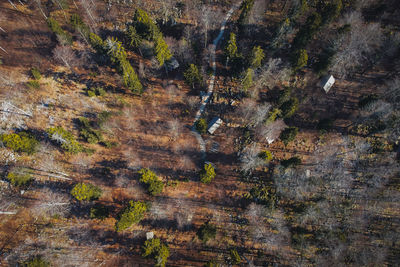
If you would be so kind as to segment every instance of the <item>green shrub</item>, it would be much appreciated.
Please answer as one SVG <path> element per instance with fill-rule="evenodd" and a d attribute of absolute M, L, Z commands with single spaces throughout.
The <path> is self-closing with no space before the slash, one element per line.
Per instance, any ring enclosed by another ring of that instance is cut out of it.
<path fill-rule="evenodd" d="M 240 263 L 241 259 L 241 258 L 239 254 L 236 249 L 232 249 L 231 248 L 230 253 L 231 264 L 235 265 Z"/>
<path fill-rule="evenodd" d="M 96 87 L 96 94 L 99 96 L 105 96 L 106 94 L 106 90 L 102 87 Z"/>
<path fill-rule="evenodd" d="M 294 115 L 298 108 L 298 106 L 299 102 L 297 98 L 293 97 L 294 98 L 291 98 L 287 101 L 283 103 L 280 107 L 281 112 L 281 116 L 284 118 L 288 118 Z"/>
<path fill-rule="evenodd" d="M 36 80 L 40 80 L 41 78 L 41 74 L 39 70 L 40 69 L 38 69 L 35 67 L 34 66 L 31 70 L 31 73 L 32 77 Z"/>
<path fill-rule="evenodd" d="M 277 200 L 275 190 L 273 187 L 266 185 L 259 185 L 252 187 L 249 192 L 244 193 L 244 198 L 248 200 L 253 201 L 257 203 L 265 205 L 270 208 L 274 208 Z"/>
<path fill-rule="evenodd" d="M 103 220 L 109 216 L 109 209 L 105 206 L 100 204 L 96 204 L 95 206 L 90 209 L 90 218 L 93 219 L 98 219 Z"/>
<path fill-rule="evenodd" d="M 96 92 L 92 90 L 88 90 L 87 93 L 89 97 L 92 97 L 96 96 Z"/>
<path fill-rule="evenodd" d="M 97 122 L 100 127 L 106 122 L 110 119 L 113 114 L 112 112 L 107 111 L 103 111 L 97 114 Z"/>
<path fill-rule="evenodd" d="M 126 207 L 118 217 L 118 219 L 115 225 L 116 232 L 120 232 L 128 228 L 134 224 L 136 224 L 140 222 L 144 217 L 147 210 L 147 207 L 145 203 L 139 201 L 133 202 L 135 201 L 130 201 L 128 207 Z"/>
<path fill-rule="evenodd" d="M 204 118 L 200 118 L 197 122 L 196 120 L 195 127 L 196 129 L 199 133 L 204 134 L 206 133 L 207 129 L 207 123 L 205 119 Z"/>
<path fill-rule="evenodd" d="M 11 149 L 16 152 L 23 152 L 28 154 L 32 154 L 35 153 L 39 142 L 31 135 L 25 132 L 19 132 L 21 133 L 1 134 L 0 136 L 0 140 L 6 147 Z"/>
<path fill-rule="evenodd" d="M 277 118 L 277 117 L 281 115 L 281 110 L 277 108 L 275 108 L 271 111 L 270 111 L 268 115 L 268 119 L 265 121 L 268 123 L 274 122 Z"/>
<path fill-rule="evenodd" d="M 283 160 L 279 163 L 284 167 L 286 168 L 293 167 L 297 166 L 301 164 L 301 159 L 298 157 L 291 157 L 291 158 L 284 160 Z"/>
<path fill-rule="evenodd" d="M 118 143 L 117 142 L 113 142 L 105 140 L 100 143 L 107 148 L 113 148 L 118 146 Z"/>
<path fill-rule="evenodd" d="M 54 33 L 66 43 L 71 44 L 72 44 L 72 37 L 68 32 L 64 31 L 56 20 L 50 17 L 47 19 L 47 23 L 52 32 Z"/>
<path fill-rule="evenodd" d="M 214 260 L 211 260 L 207 262 L 204 266 L 205 267 L 221 267 L 222 265 L 218 263 Z"/>
<path fill-rule="evenodd" d="M 101 132 L 100 131 L 95 129 L 91 126 L 91 122 L 86 118 L 82 117 L 78 118 L 78 119 L 80 130 L 80 136 L 86 141 L 91 144 L 94 144 L 103 141 L 103 137 Z"/>
<path fill-rule="evenodd" d="M 308 61 L 308 55 L 306 50 L 305 49 L 301 49 L 296 51 L 295 51 L 292 57 L 292 63 L 294 71 L 297 71 L 306 66 Z"/>
<path fill-rule="evenodd" d="M 82 146 L 77 142 L 72 134 L 60 126 L 56 126 L 58 127 L 53 127 L 46 130 L 51 140 L 52 140 L 60 144 L 61 148 L 70 153 L 78 153 L 82 151 Z"/>
<path fill-rule="evenodd" d="M 258 157 L 262 159 L 267 162 L 270 162 L 273 158 L 273 156 L 271 152 L 267 150 L 263 150 L 265 151 L 261 151 L 258 155 Z"/>
<path fill-rule="evenodd" d="M 215 178 L 216 174 L 213 165 L 209 163 L 210 164 L 205 164 L 203 170 L 200 171 L 200 181 L 207 184 L 209 183 Z"/>
<path fill-rule="evenodd" d="M 27 86 L 32 89 L 38 89 L 40 88 L 40 84 L 39 81 L 35 80 L 30 80 L 27 82 Z"/>
<path fill-rule="evenodd" d="M 33 179 L 30 174 L 16 171 L 18 172 L 9 172 L 7 176 L 7 180 L 14 186 L 19 187 L 24 187 L 28 186 L 32 183 Z"/>
<path fill-rule="evenodd" d="M 161 242 L 159 238 L 154 238 L 152 239 L 146 240 L 142 248 L 143 252 L 142 256 L 145 257 L 150 257 L 154 259 L 155 261 L 155 266 L 158 267 L 165 267 L 167 259 L 168 258 L 170 254 L 168 246 L 167 246 Z"/>
<path fill-rule="evenodd" d="M 98 96 L 105 96 L 106 94 L 106 92 L 104 88 L 102 87 L 95 87 L 93 88 L 87 89 L 87 91 L 86 91 L 89 97 Z"/>
<path fill-rule="evenodd" d="M 149 169 L 145 168 L 144 168 L 139 171 L 139 173 L 141 176 L 139 180 L 139 181 L 147 186 L 147 189 L 151 195 L 156 196 L 154 195 L 158 195 L 163 192 L 164 185 L 163 183 L 154 172 Z"/>
<path fill-rule="evenodd" d="M 89 201 L 94 200 L 100 198 L 102 194 L 102 190 L 98 187 L 91 184 L 79 183 L 75 185 L 71 191 L 71 195 L 75 198 L 80 201 Z"/>
<path fill-rule="evenodd" d="M 278 93 L 277 99 L 276 101 L 277 105 L 281 106 L 284 103 L 290 100 L 292 92 L 292 88 L 291 88 L 288 87 L 283 90 L 280 90 Z"/>
<path fill-rule="evenodd" d="M 45 260 L 40 256 L 37 256 L 29 260 L 24 262 L 21 266 L 26 267 L 50 267 L 50 263 Z"/>
<path fill-rule="evenodd" d="M 298 133 L 298 128 L 296 127 L 288 127 L 281 132 L 280 137 L 280 138 L 285 145 L 286 145 L 290 142 L 293 141 Z"/>
<path fill-rule="evenodd" d="M 70 18 L 70 22 L 75 30 L 79 32 L 83 35 L 84 38 L 89 38 L 90 34 L 90 28 L 86 25 L 78 14 L 72 14 Z"/>
<path fill-rule="evenodd" d="M 217 233 L 216 226 L 207 222 L 208 223 L 204 223 L 199 229 L 197 233 L 198 236 L 200 240 L 201 240 L 205 243 L 211 239 L 214 239 L 216 236 L 216 231 Z"/>

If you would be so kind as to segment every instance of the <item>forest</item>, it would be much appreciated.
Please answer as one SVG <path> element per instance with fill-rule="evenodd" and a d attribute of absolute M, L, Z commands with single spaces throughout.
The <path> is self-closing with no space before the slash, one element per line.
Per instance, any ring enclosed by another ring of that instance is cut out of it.
<path fill-rule="evenodd" d="M 58 267 L 109 266 L 199 266 L 212 267 L 237 266 L 400 266 L 400 2 L 396 0 L 1 0 L 0 5 L 0 266 Z"/>

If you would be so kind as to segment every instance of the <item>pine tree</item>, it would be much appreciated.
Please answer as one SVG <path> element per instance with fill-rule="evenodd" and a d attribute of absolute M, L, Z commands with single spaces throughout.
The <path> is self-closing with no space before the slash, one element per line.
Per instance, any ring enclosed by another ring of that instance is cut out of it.
<path fill-rule="evenodd" d="M 306 50 L 305 49 L 302 49 L 298 50 L 294 53 L 292 61 L 294 70 L 296 71 L 299 70 L 307 65 L 308 59 L 308 55 Z"/>
<path fill-rule="evenodd" d="M 256 69 L 260 67 L 263 59 L 264 59 L 265 56 L 264 51 L 260 46 L 254 46 L 252 50 L 250 62 L 250 67 L 254 69 Z"/>
<path fill-rule="evenodd" d="M 225 48 L 225 54 L 227 58 L 227 61 L 236 57 L 237 57 L 238 53 L 238 50 L 236 42 L 236 36 L 234 33 L 230 33 L 229 41 L 228 42 L 226 47 Z"/>
<path fill-rule="evenodd" d="M 100 54 L 101 54 L 105 53 L 104 42 L 101 37 L 97 35 L 94 33 L 90 33 L 89 37 L 89 41 L 92 47 Z"/>
<path fill-rule="evenodd" d="M 141 9 L 137 9 L 135 12 L 133 20 L 136 29 L 138 34 L 144 38 L 148 40 L 155 40 L 159 32 L 159 30 L 157 26 L 148 14 L 148 13 Z"/>
<path fill-rule="evenodd" d="M 169 60 L 172 56 L 172 55 L 167 44 L 166 43 L 161 33 L 159 33 L 154 41 L 155 43 L 155 49 L 156 57 L 158 61 L 160 66 L 164 65 L 165 61 Z"/>
<path fill-rule="evenodd" d="M 118 220 L 115 225 L 115 230 L 118 232 L 122 231 L 128 228 L 134 224 L 136 224 L 140 222 L 144 217 L 146 212 L 147 212 L 147 207 L 145 203 L 143 202 L 138 201 L 134 202 L 135 201 L 130 201 L 128 207 L 125 208 L 119 216 Z"/>
<path fill-rule="evenodd" d="M 253 82 L 254 70 L 250 68 L 248 68 L 243 77 L 242 82 L 242 89 L 245 93 L 253 84 Z"/>
<path fill-rule="evenodd" d="M 184 72 L 184 76 L 187 84 L 190 85 L 194 90 L 195 84 L 201 84 L 202 82 L 202 78 L 199 71 L 197 66 L 193 64 L 190 64 L 186 71 Z"/>
<path fill-rule="evenodd" d="M 131 25 L 127 28 L 126 37 L 128 44 L 129 48 L 133 49 L 137 48 L 139 51 L 142 56 L 142 53 L 140 49 L 140 46 L 142 42 L 142 40 L 139 34 L 137 33 L 136 28 Z"/>
<path fill-rule="evenodd" d="M 206 164 L 205 163 L 204 168 L 200 173 L 200 179 L 202 183 L 206 183 L 207 184 L 209 183 L 215 178 L 216 174 L 214 168 L 211 164 Z"/>
<path fill-rule="evenodd" d="M 133 68 L 127 60 L 126 60 L 122 62 L 122 70 L 124 85 L 130 89 L 133 93 L 140 95 L 143 91 L 143 87 L 136 73 Z"/>
<path fill-rule="evenodd" d="M 240 6 L 241 13 L 239 17 L 238 22 L 239 26 L 243 26 L 247 21 L 249 17 L 251 9 L 253 8 L 255 0 L 244 0 L 242 3 L 241 8 Z"/>

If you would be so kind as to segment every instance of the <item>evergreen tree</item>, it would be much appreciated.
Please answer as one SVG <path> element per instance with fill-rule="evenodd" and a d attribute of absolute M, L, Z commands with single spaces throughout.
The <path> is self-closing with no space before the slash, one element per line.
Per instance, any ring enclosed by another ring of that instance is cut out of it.
<path fill-rule="evenodd" d="M 306 50 L 304 49 L 300 49 L 295 52 L 292 59 L 293 68 L 296 72 L 297 71 L 306 66 L 308 61 L 308 55 Z"/>
<path fill-rule="evenodd" d="M 211 182 L 215 177 L 216 175 L 214 167 L 210 164 L 206 164 L 205 163 L 204 168 L 200 173 L 200 179 L 202 183 L 206 183 L 207 184 Z"/>
<path fill-rule="evenodd" d="M 167 44 L 166 43 L 161 33 L 159 33 L 155 39 L 154 41 L 155 43 L 155 51 L 156 57 L 158 61 L 160 66 L 164 65 L 165 61 L 169 60 L 172 56 L 172 55 Z"/>
<path fill-rule="evenodd" d="M 98 187 L 91 184 L 79 183 L 75 185 L 71 191 L 71 195 L 80 201 L 86 200 L 88 201 L 92 200 L 97 199 L 101 196 L 102 192 L 102 190 Z"/>
<path fill-rule="evenodd" d="M 245 93 L 253 84 L 253 82 L 254 70 L 250 68 L 249 67 L 243 76 L 242 83 L 242 89 Z"/>
<path fill-rule="evenodd" d="M 293 141 L 298 133 L 298 128 L 296 127 L 288 127 L 281 132 L 280 137 L 280 138 L 285 145 L 286 146 L 289 142 Z"/>
<path fill-rule="evenodd" d="M 124 85 L 130 89 L 133 93 L 140 95 L 143 91 L 143 87 L 140 81 L 138 76 L 131 65 L 130 64 L 127 60 L 126 60 L 122 62 L 122 69 Z"/>
<path fill-rule="evenodd" d="M 201 75 L 197 66 L 193 64 L 190 64 L 186 71 L 185 70 L 184 75 L 186 83 L 192 87 L 193 90 L 196 84 L 200 84 L 202 83 L 202 79 Z"/>
<path fill-rule="evenodd" d="M 150 17 L 147 12 L 141 9 L 137 9 L 135 12 L 133 20 L 137 33 L 144 38 L 148 40 L 155 40 L 159 32 L 157 25 L 154 22 Z"/>
<path fill-rule="evenodd" d="M 254 69 L 256 69 L 260 67 L 263 59 L 264 59 L 265 56 L 264 51 L 260 46 L 257 46 L 253 47 L 250 59 L 250 67 Z"/>
<path fill-rule="evenodd" d="M 151 257 L 156 261 L 155 266 L 158 267 L 164 267 L 166 264 L 167 258 L 168 258 L 170 254 L 168 246 L 162 243 L 159 238 L 151 238 L 153 239 L 146 240 L 142 248 L 143 252 L 142 256 L 145 257 Z"/>
<path fill-rule="evenodd" d="M 230 33 L 229 41 L 228 42 L 226 47 L 225 48 L 225 54 L 227 58 L 227 61 L 234 58 L 238 56 L 238 50 L 236 42 L 236 36 L 234 33 Z"/>
<path fill-rule="evenodd" d="M 139 34 L 137 33 L 136 28 L 131 25 L 129 25 L 126 34 L 126 38 L 128 42 L 128 45 L 131 49 L 138 48 L 140 52 L 140 50 L 139 47 L 142 41 L 142 40 Z"/>
<path fill-rule="evenodd" d="M 252 0 L 244 0 L 241 5 L 240 9 L 241 13 L 239 17 L 238 22 L 239 26 L 244 26 L 242 25 L 246 24 L 250 14 L 252 7 L 253 9 L 254 3 L 256 1 Z"/>
<path fill-rule="evenodd" d="M 144 217 L 146 212 L 147 212 L 147 207 L 145 203 L 139 201 L 133 202 L 135 201 L 130 201 L 129 204 L 118 217 L 119 217 L 117 223 L 116 221 L 115 228 L 117 232 L 119 232 L 124 230 L 135 224 L 139 223 Z"/>
<path fill-rule="evenodd" d="M 158 195 L 163 192 L 164 185 L 163 183 L 155 173 L 149 169 L 145 168 L 144 168 L 139 171 L 139 173 L 141 176 L 139 180 L 142 183 L 146 185 L 148 190 L 150 194 L 154 196 Z"/>
<path fill-rule="evenodd" d="M 100 54 L 104 54 L 105 52 L 104 42 L 101 37 L 97 35 L 94 33 L 90 33 L 89 36 L 89 41 L 92 47 Z"/>

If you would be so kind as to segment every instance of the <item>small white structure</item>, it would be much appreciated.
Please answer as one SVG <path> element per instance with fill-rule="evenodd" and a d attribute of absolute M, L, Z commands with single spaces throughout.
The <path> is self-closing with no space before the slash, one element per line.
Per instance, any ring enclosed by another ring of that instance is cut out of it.
<path fill-rule="evenodd" d="M 212 119 L 208 126 L 208 132 L 211 134 L 213 134 L 220 126 L 223 122 L 219 117 L 216 117 Z"/>
<path fill-rule="evenodd" d="M 146 238 L 147 240 L 155 238 L 154 237 L 154 233 L 152 232 L 147 232 L 146 234 Z"/>
<path fill-rule="evenodd" d="M 272 144 L 275 140 L 274 138 L 267 137 L 266 139 L 268 143 L 268 144 Z"/>
<path fill-rule="evenodd" d="M 327 94 L 331 88 L 334 84 L 335 82 L 335 78 L 331 75 L 329 76 L 327 76 L 323 78 L 321 82 L 321 86 L 325 91 Z"/>

